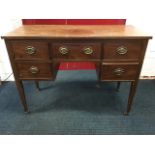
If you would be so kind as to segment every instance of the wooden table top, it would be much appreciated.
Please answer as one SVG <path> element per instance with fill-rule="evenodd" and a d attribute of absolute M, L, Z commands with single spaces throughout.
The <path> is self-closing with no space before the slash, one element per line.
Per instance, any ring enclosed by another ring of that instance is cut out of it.
<path fill-rule="evenodd" d="M 3 36 L 1 37 L 6 39 L 17 38 L 89 38 L 114 38 L 145 38 L 150 39 L 153 37 L 152 36 L 143 32 L 142 32 L 133 26 L 129 25 L 24 25 L 26 26 L 22 26 Z"/>

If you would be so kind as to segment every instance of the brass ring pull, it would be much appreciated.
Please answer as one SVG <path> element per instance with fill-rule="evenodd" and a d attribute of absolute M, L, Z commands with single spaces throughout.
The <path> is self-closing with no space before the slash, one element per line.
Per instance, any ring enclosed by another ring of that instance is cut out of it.
<path fill-rule="evenodd" d="M 39 71 L 39 69 L 35 66 L 31 66 L 30 68 L 30 72 L 33 74 L 37 74 Z"/>
<path fill-rule="evenodd" d="M 62 55 L 64 55 L 68 54 L 69 50 L 67 47 L 61 47 L 60 46 L 59 51 Z"/>
<path fill-rule="evenodd" d="M 89 55 L 90 55 L 94 52 L 92 48 L 91 47 L 87 47 L 82 50 L 84 53 L 84 54 Z"/>
<path fill-rule="evenodd" d="M 125 72 L 124 69 L 120 68 L 117 68 L 113 71 L 115 75 L 120 76 Z"/>
<path fill-rule="evenodd" d="M 123 46 L 121 46 L 117 48 L 116 51 L 119 55 L 123 55 L 127 53 L 128 51 L 127 47 Z"/>
<path fill-rule="evenodd" d="M 35 53 L 36 52 L 36 48 L 32 46 L 27 46 L 25 49 L 27 54 L 31 55 Z"/>

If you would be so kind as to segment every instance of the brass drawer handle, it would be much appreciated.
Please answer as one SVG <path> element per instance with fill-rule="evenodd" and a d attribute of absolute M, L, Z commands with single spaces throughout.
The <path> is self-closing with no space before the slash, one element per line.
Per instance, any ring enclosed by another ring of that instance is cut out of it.
<path fill-rule="evenodd" d="M 31 55 L 35 53 L 36 52 L 36 48 L 32 46 L 27 46 L 25 49 L 27 54 Z"/>
<path fill-rule="evenodd" d="M 113 69 L 115 70 L 113 71 L 115 75 L 120 76 L 125 72 L 124 69 L 120 68 L 115 68 L 117 69 Z"/>
<path fill-rule="evenodd" d="M 90 55 L 94 52 L 92 48 L 91 47 L 87 47 L 82 50 L 84 53 L 84 54 L 89 55 Z"/>
<path fill-rule="evenodd" d="M 121 46 L 117 48 L 116 51 L 119 55 L 123 55 L 127 53 L 128 51 L 127 47 L 123 46 Z"/>
<path fill-rule="evenodd" d="M 60 46 L 59 51 L 62 55 L 64 55 L 68 54 L 69 50 L 67 47 L 61 47 Z"/>
<path fill-rule="evenodd" d="M 37 74 L 39 71 L 39 69 L 35 66 L 31 66 L 30 68 L 30 72 L 33 74 Z"/>

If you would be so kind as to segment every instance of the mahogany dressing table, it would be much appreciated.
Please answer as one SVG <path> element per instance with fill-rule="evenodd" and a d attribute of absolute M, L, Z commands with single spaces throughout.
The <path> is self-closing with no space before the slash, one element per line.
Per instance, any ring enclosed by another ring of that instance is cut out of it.
<path fill-rule="evenodd" d="M 59 25 L 30 25 L 26 26 L 22 26 L 2 37 L 5 41 L 16 83 L 23 107 L 25 112 L 28 112 L 28 107 L 27 105 L 22 82 L 24 80 L 34 80 L 38 89 L 39 89 L 39 80 L 55 80 L 59 66 L 61 62 L 80 62 L 84 61 L 87 62 L 91 62 L 95 64 L 97 76 L 99 81 L 114 81 L 118 82 L 117 87 L 118 89 L 121 81 L 127 81 L 131 82 L 130 90 L 128 100 L 127 108 L 124 114 L 128 114 L 131 108 L 138 81 L 146 49 L 148 42 L 148 40 L 152 38 L 151 36 L 141 32 L 132 26 L 112 25 L 87 26 Z"/>

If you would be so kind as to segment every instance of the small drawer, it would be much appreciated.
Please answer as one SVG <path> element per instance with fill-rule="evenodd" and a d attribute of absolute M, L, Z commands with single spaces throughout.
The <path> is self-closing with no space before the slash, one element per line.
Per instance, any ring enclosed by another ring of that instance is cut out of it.
<path fill-rule="evenodd" d="M 39 63 L 27 62 L 23 62 L 21 63 L 17 63 L 16 65 L 18 70 L 19 78 L 24 79 L 47 79 L 52 78 L 52 67 L 51 63 Z"/>
<path fill-rule="evenodd" d="M 53 54 L 55 58 L 70 59 L 99 59 L 100 57 L 101 46 L 100 43 L 54 43 L 52 48 L 53 50 Z"/>
<path fill-rule="evenodd" d="M 139 65 L 137 64 L 125 64 L 121 63 L 121 64 L 112 63 L 110 64 L 106 63 L 102 63 L 101 74 L 101 80 L 134 80 L 136 78 Z"/>
<path fill-rule="evenodd" d="M 49 59 L 48 43 L 47 42 L 39 41 L 23 40 L 25 41 L 13 41 L 11 42 L 12 48 L 14 54 L 14 58 L 17 59 Z"/>
<path fill-rule="evenodd" d="M 105 59 L 119 61 L 124 59 L 125 60 L 129 60 L 129 59 L 131 60 L 138 61 L 140 57 L 141 51 L 141 42 L 137 40 L 114 40 L 112 41 L 106 41 L 104 44 L 104 49 L 103 58 Z"/>

